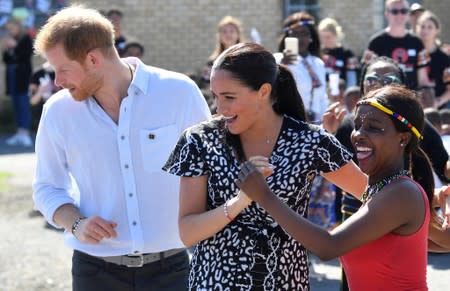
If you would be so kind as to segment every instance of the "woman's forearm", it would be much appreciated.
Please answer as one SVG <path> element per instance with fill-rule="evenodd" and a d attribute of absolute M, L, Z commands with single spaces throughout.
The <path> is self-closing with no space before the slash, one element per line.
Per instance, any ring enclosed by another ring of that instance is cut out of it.
<path fill-rule="evenodd" d="M 328 260 L 341 255 L 337 245 L 333 241 L 332 237 L 328 231 L 312 223 L 294 211 L 273 194 L 268 195 L 264 195 L 265 199 L 261 200 L 259 203 L 288 233 L 295 239 L 316 255 L 323 260 Z"/>
<path fill-rule="evenodd" d="M 200 213 L 193 214 L 189 214 L 179 218 L 179 222 L 180 236 L 185 246 L 189 247 L 201 241 L 211 237 L 220 231 L 240 214 L 248 205 L 249 201 L 239 195 L 226 201 L 226 211 L 225 208 L 225 203 L 215 209 Z M 226 214 L 227 211 L 228 217 Z"/>

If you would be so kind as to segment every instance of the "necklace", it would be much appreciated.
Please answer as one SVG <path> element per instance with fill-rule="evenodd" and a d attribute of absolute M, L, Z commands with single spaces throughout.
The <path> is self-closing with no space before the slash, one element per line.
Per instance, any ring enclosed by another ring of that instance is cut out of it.
<path fill-rule="evenodd" d="M 130 73 L 130 82 L 132 82 L 133 78 L 133 70 L 130 64 L 128 62 L 126 63 L 129 69 Z"/>
<path fill-rule="evenodd" d="M 403 176 L 407 176 L 408 175 L 408 171 L 401 169 L 401 170 L 394 174 L 388 177 L 386 177 L 379 181 L 373 184 L 369 184 L 366 189 L 364 193 L 362 195 L 362 203 L 365 204 L 374 195 L 380 191 L 387 185 L 394 181 Z"/>

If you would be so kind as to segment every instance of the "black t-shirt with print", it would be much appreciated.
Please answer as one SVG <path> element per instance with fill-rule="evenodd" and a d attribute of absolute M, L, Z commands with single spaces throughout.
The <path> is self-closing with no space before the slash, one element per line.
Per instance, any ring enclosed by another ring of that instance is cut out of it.
<path fill-rule="evenodd" d="M 340 78 L 346 81 L 347 76 L 346 75 L 347 70 L 357 70 L 357 61 L 352 51 L 343 47 L 337 47 L 330 49 L 326 48 L 322 49 L 322 53 L 321 57 L 324 62 L 325 66 L 327 81 L 328 79 L 328 74 L 334 72 L 339 72 Z"/>
<path fill-rule="evenodd" d="M 446 88 L 444 84 L 443 76 L 445 69 L 450 68 L 450 57 L 441 50 L 438 49 L 433 52 L 429 54 L 431 59 L 429 66 L 427 68 L 429 80 L 435 83 L 435 96 L 438 97 L 444 93 Z"/>
<path fill-rule="evenodd" d="M 384 30 L 377 33 L 370 38 L 368 49 L 374 52 L 379 56 L 386 56 L 391 58 L 398 62 L 406 74 L 407 80 L 406 85 L 411 89 L 416 89 L 418 85 L 417 74 L 417 70 L 419 66 L 419 55 L 424 49 L 422 41 L 416 36 L 408 32 L 404 37 L 392 37 Z M 420 66 L 427 65 L 425 64 L 420 64 Z"/>

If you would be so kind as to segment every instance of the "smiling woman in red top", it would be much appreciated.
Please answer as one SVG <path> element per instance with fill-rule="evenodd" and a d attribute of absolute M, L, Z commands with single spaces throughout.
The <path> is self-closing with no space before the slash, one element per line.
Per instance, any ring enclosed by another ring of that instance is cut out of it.
<path fill-rule="evenodd" d="M 363 205 L 354 215 L 332 231 L 327 231 L 309 222 L 295 213 L 273 194 L 262 175 L 255 171 L 255 166 L 250 162 L 245 162 L 236 183 L 245 193 L 262 207 L 291 235 L 309 250 L 325 260 L 340 257 L 348 278 L 350 290 L 427 290 L 426 276 L 428 231 L 430 219 L 434 219 L 430 207 L 434 186 L 432 172 L 428 158 L 418 145 L 422 137 L 421 132 L 424 125 L 424 114 L 414 92 L 399 86 L 386 86 L 368 93 L 365 100 L 358 102 L 355 119 L 355 128 L 352 134 L 352 140 L 361 170 L 369 176 L 369 184 L 362 197 Z"/>

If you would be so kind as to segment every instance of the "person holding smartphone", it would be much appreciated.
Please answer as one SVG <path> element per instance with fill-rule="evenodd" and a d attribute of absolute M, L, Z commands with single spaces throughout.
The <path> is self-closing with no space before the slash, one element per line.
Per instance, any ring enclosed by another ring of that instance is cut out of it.
<path fill-rule="evenodd" d="M 287 65 L 292 72 L 296 81 L 299 92 L 307 112 L 308 121 L 315 123 L 320 123 L 322 117 L 328 106 L 328 99 L 326 91 L 326 83 L 324 62 L 320 58 L 320 44 L 318 32 L 315 25 L 315 18 L 306 12 L 299 12 L 291 15 L 284 20 L 283 27 L 283 32 L 279 40 L 278 49 L 279 52 L 274 54 L 277 62 Z M 297 49 L 292 47 L 294 37 L 298 43 Z"/>

